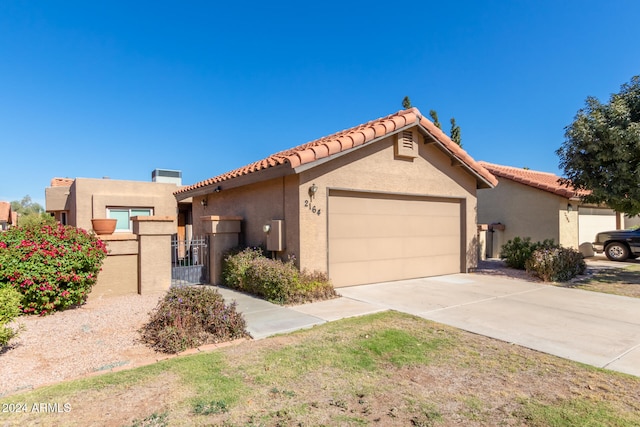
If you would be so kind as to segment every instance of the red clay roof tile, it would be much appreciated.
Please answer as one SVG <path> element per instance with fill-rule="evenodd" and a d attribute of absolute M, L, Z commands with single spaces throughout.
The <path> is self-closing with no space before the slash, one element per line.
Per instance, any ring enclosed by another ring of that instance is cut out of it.
<path fill-rule="evenodd" d="M 288 164 L 292 168 L 315 161 L 370 142 L 409 125 L 418 124 L 435 137 L 442 147 L 468 167 L 477 177 L 493 186 L 497 185 L 497 179 L 486 169 L 472 158 L 429 120 L 422 116 L 418 108 L 405 109 L 394 114 L 348 129 L 339 132 L 275 154 L 267 158 L 243 167 L 180 189 L 173 194 L 182 194 L 240 176 L 249 174 L 265 168 Z"/>
<path fill-rule="evenodd" d="M 560 183 L 561 177 L 551 173 L 537 171 L 494 164 L 482 161 L 477 162 L 496 176 L 514 181 L 525 185 L 552 193 L 567 198 L 574 198 L 588 195 L 589 191 L 576 190 Z"/>

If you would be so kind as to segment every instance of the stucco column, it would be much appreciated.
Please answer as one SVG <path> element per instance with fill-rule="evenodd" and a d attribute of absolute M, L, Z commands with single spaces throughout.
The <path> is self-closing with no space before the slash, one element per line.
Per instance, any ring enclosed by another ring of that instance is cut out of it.
<path fill-rule="evenodd" d="M 239 236 L 241 229 L 241 222 L 243 218 L 238 216 L 201 216 L 204 231 L 209 237 L 209 254 L 210 260 L 209 264 L 210 270 L 210 283 L 216 285 L 221 284 L 221 279 L 222 259 L 225 252 L 239 245 Z"/>
<path fill-rule="evenodd" d="M 138 265 L 138 294 L 169 290 L 171 283 L 171 237 L 176 231 L 176 218 L 171 216 L 132 216 L 134 234 L 138 235 L 139 254 Z"/>

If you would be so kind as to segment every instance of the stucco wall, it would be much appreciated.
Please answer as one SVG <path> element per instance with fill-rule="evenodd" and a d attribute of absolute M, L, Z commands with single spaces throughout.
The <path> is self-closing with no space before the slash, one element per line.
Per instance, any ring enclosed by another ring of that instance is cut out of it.
<path fill-rule="evenodd" d="M 326 271 L 328 265 L 327 254 L 328 248 L 327 213 L 328 189 L 343 189 L 412 195 L 449 197 L 463 199 L 464 213 L 467 226 L 463 238 L 465 242 L 462 264 L 466 264 L 466 269 L 473 268 L 477 263 L 475 208 L 476 179 L 461 167 L 452 165 L 451 158 L 431 144 L 424 144 L 421 137 L 418 144 L 419 156 L 412 160 L 397 159 L 394 154 L 395 137 L 391 136 L 380 141 L 351 152 L 308 170 L 300 174 L 299 202 L 300 222 L 300 250 L 301 268 Z M 309 200 L 308 189 L 313 183 L 319 188 L 314 198 L 305 207 L 305 201 Z M 315 215 L 309 207 L 317 209 Z"/>
<path fill-rule="evenodd" d="M 213 192 L 206 196 L 193 197 L 194 235 L 203 235 L 203 223 L 197 219 L 203 216 L 217 215 L 224 216 L 239 216 L 243 218 L 242 222 L 240 240 L 240 245 L 255 246 L 266 245 L 266 236 L 262 229 L 264 225 L 275 219 L 281 219 L 285 221 L 285 228 L 286 248 L 283 255 L 298 253 L 298 245 L 296 237 L 298 233 L 298 212 L 297 208 L 298 190 L 298 177 L 294 174 L 240 187 L 225 189 L 217 193 Z M 207 198 L 207 206 L 203 207 L 201 203 L 203 198 Z"/>
<path fill-rule="evenodd" d="M 221 182 L 220 191 L 193 197 L 194 235 L 203 234 L 203 224 L 196 219 L 213 215 L 242 217 L 241 245 L 262 245 L 266 243 L 266 237 L 261 227 L 273 219 L 285 219 L 286 250 L 277 255 L 285 259 L 289 254 L 295 256 L 299 267 L 303 269 L 326 271 L 328 267 L 327 252 L 328 239 L 327 220 L 328 189 L 340 189 L 422 196 L 433 196 L 459 199 L 463 207 L 462 220 L 466 225 L 463 229 L 461 259 L 462 270 L 473 268 L 477 264 L 476 201 L 476 178 L 433 144 L 424 144 L 421 136 L 418 144 L 419 156 L 411 160 L 397 158 L 394 153 L 395 135 L 382 140 L 336 156 L 325 162 L 304 168 L 296 174 L 282 176 L 233 188 L 234 182 Z M 312 200 L 309 195 L 309 189 L 314 183 L 319 189 Z M 258 180 L 259 172 L 251 176 Z M 206 198 L 206 206 L 201 205 Z"/>
<path fill-rule="evenodd" d="M 69 224 L 86 229 L 91 229 L 91 218 L 106 218 L 106 207 L 130 207 L 153 208 L 153 216 L 176 216 L 177 203 L 173 193 L 178 187 L 174 184 L 104 179 L 77 178 L 71 187 Z"/>
<path fill-rule="evenodd" d="M 478 190 L 478 222 L 482 224 L 501 223 L 505 225 L 505 230 L 500 233 L 501 244 L 516 237 L 530 237 L 534 242 L 549 239 L 568 247 L 577 247 L 578 239 L 578 214 L 577 203 L 573 203 L 573 212 L 567 210 L 569 200 L 563 197 L 527 186 L 501 177 L 498 185 L 493 189 L 486 189 Z"/>

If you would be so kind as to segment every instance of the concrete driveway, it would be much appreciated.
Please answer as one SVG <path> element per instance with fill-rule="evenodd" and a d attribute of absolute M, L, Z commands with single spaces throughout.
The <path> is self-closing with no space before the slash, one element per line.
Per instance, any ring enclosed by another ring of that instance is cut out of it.
<path fill-rule="evenodd" d="M 337 289 L 343 298 L 289 308 L 296 313 L 327 321 L 389 309 L 404 312 L 472 332 L 587 364 L 640 376 L 640 299 L 631 298 L 573 289 L 562 288 L 515 279 L 476 274 L 456 274 L 444 276 L 359 286 Z"/>

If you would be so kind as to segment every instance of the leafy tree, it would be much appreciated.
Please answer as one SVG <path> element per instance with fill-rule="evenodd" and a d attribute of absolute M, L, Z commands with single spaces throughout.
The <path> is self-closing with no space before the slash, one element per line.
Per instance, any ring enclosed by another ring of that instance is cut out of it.
<path fill-rule="evenodd" d="M 460 146 L 462 146 L 461 141 L 461 133 L 460 128 L 456 123 L 456 122 L 455 118 L 451 118 L 450 121 L 451 125 L 450 136 L 453 141 Z"/>
<path fill-rule="evenodd" d="M 33 201 L 29 195 L 25 195 L 21 201 L 11 201 L 11 209 L 21 215 L 40 214 L 44 212 L 44 208 L 38 203 Z"/>
<path fill-rule="evenodd" d="M 19 217 L 18 225 L 22 226 L 43 225 L 47 224 L 54 225 L 56 220 L 46 213 L 44 208 L 38 203 L 33 201 L 28 194 L 19 201 L 11 201 L 11 207 L 12 211 L 17 212 Z"/>
<path fill-rule="evenodd" d="M 566 128 L 564 143 L 556 152 L 560 159 L 560 165 L 567 178 L 561 181 L 578 189 L 591 191 L 590 195 L 584 197 L 584 201 L 591 203 L 605 203 L 616 211 L 632 216 L 640 214 L 640 76 L 634 76 L 630 82 L 622 85 L 619 93 L 612 94 L 608 103 L 604 104 L 594 97 L 587 97 L 585 107 L 579 110 L 572 124 Z"/>
<path fill-rule="evenodd" d="M 430 110 L 429 114 L 433 121 L 434 125 L 440 129 L 442 129 L 441 125 L 439 121 L 437 112 L 434 110 Z"/>
<path fill-rule="evenodd" d="M 409 97 L 407 96 L 405 96 L 402 102 L 402 105 L 404 109 L 408 109 L 412 108 L 412 105 Z"/>

